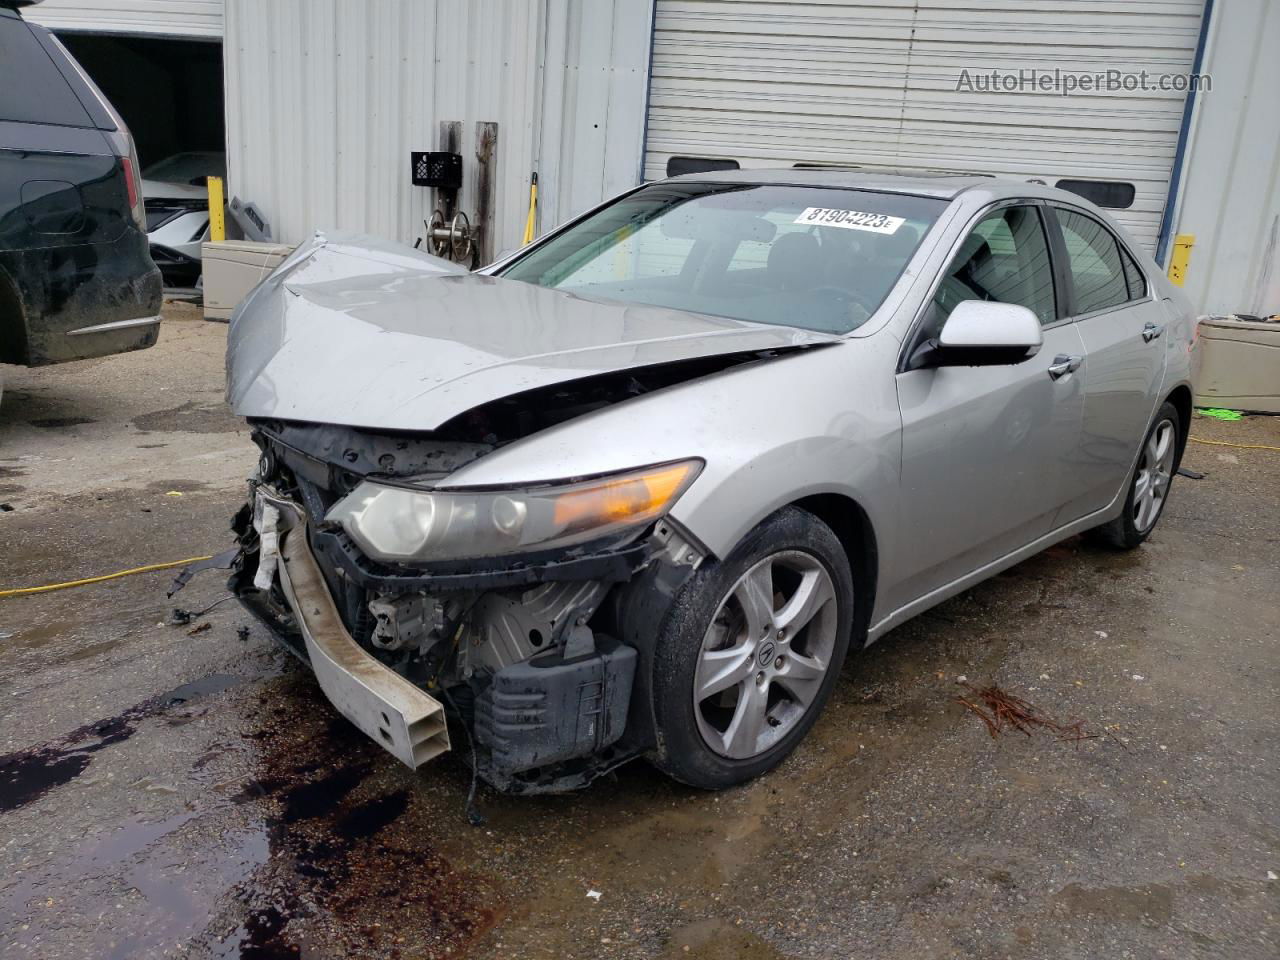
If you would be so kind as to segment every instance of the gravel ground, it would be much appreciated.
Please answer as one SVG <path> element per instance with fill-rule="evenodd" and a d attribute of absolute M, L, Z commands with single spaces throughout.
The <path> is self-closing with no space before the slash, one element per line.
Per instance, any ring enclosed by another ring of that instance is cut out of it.
<path fill-rule="evenodd" d="M 479 793 L 487 825 L 470 828 L 462 811 L 469 777 L 449 755 L 414 775 L 358 734 L 327 705 L 312 681 L 232 602 L 183 627 L 166 626 L 168 570 L 55 593 L 0 600 L 0 957 L 12 958 L 683 957 L 1273 958 L 1280 954 L 1280 778 L 1277 572 L 1280 568 L 1280 453 L 1192 443 L 1184 464 L 1207 475 L 1179 481 L 1159 530 L 1140 551 L 1117 555 L 1072 539 L 906 624 L 851 662 L 815 732 L 777 773 L 717 796 L 673 785 L 639 761 L 578 795 L 526 799 Z M 225 326 L 203 322 L 192 308 L 170 304 L 158 347 L 135 354 L 38 370 L 7 368 L 0 414 L 0 588 L 65 580 L 221 550 L 256 456 L 245 431 L 221 403 Z M 1044 733 L 993 738 L 956 700 L 962 677 L 979 686 L 994 682 L 1063 720 L 1081 720 L 1099 738 L 1066 743 Z M 1215 441 L 1280 445 L 1280 419 L 1252 417 L 1235 424 L 1196 419 L 1192 435 Z M 203 574 L 177 600 L 192 610 L 222 597 L 219 574 Z"/>

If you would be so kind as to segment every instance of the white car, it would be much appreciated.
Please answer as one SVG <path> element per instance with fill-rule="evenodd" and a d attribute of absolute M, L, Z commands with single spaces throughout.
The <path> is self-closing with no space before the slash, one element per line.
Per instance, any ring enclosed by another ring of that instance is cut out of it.
<path fill-rule="evenodd" d="M 152 258 L 161 270 L 167 286 L 191 287 L 198 284 L 201 274 L 201 245 L 209 236 L 208 195 L 206 181 L 207 176 L 225 176 L 225 155 L 218 151 L 176 153 L 144 169 L 142 186 L 148 236 Z"/>

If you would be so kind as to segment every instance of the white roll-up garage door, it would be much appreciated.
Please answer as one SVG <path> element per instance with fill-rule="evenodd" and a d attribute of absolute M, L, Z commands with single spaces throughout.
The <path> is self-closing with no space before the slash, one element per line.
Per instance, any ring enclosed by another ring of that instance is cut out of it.
<path fill-rule="evenodd" d="M 24 17 L 54 30 L 85 32 L 104 34 L 148 35 L 221 40 L 223 35 L 223 0 L 46 0 L 24 10 Z"/>
<path fill-rule="evenodd" d="M 1107 181 L 1133 186 L 1131 206 L 1112 211 L 1149 249 L 1154 247 L 1168 189 L 1186 90 L 1128 89 L 1063 95 L 1055 90 L 982 91 L 983 78 L 995 71 L 1004 77 L 1035 69 L 1037 76 L 1147 72 L 1150 83 L 1191 72 L 1204 0 L 1141 0 L 1125 4 L 1095 0 L 878 0 L 874 2 L 755 2 L 751 0 L 657 0 L 646 149 L 646 179 L 663 177 L 671 156 L 731 158 L 745 167 L 790 166 L 796 163 L 975 172 L 1022 179 Z"/>

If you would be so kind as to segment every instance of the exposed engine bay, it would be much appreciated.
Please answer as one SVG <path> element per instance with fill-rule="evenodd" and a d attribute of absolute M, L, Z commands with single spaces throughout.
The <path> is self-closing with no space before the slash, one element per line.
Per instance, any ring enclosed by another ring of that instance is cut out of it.
<path fill-rule="evenodd" d="M 232 590 L 300 657 L 310 663 L 336 707 L 413 767 L 446 747 L 421 748 L 421 735 L 406 752 L 393 749 L 391 732 L 375 717 L 368 727 L 342 694 L 330 690 L 300 618 L 296 563 L 289 577 L 276 575 L 279 534 L 305 538 L 304 547 L 313 558 L 347 634 L 364 654 L 444 704 L 454 736 L 431 735 L 454 749 L 496 788 L 514 792 L 554 791 L 575 788 L 650 747 L 644 700 L 633 696 L 645 631 L 653 633 L 669 598 L 702 558 L 702 553 L 665 517 L 643 530 L 571 548 L 511 558 L 408 566 L 375 561 L 338 525 L 325 519 L 337 503 L 369 477 L 426 483 L 492 451 L 496 443 L 441 438 L 436 435 L 381 434 L 354 428 L 272 421 L 251 421 L 261 456 L 258 476 L 251 481 L 250 501 L 232 523 L 242 548 L 231 579 Z M 281 526 L 272 514 L 290 512 L 298 519 Z M 623 611 L 639 604 L 647 612 L 643 621 Z M 262 503 L 277 505 L 268 510 L 270 526 L 264 526 Z"/>
<path fill-rule="evenodd" d="M 728 382 L 789 357 L 833 348 L 842 338 L 829 332 L 596 298 L 476 272 L 391 243 L 319 235 L 301 246 L 236 308 L 228 338 L 228 403 L 249 423 L 262 457 L 245 506 L 233 524 L 239 542 L 230 587 L 312 669 L 325 696 L 365 734 L 412 768 L 448 748 L 491 784 L 512 792 L 577 788 L 620 762 L 658 747 L 651 685 L 653 654 L 676 594 L 710 551 L 672 518 L 672 509 L 708 466 L 698 442 L 668 444 L 654 434 L 632 436 L 649 449 L 628 455 L 618 436 L 594 449 L 590 439 L 539 463 L 562 432 L 721 378 Z"/>

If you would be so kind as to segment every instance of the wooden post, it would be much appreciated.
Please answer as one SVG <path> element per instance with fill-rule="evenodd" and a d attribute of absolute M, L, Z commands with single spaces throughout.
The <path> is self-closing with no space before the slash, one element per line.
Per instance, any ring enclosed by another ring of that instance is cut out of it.
<path fill-rule="evenodd" d="M 459 153 L 462 125 L 460 121 L 441 121 L 439 125 L 439 148 L 440 152 Z M 457 203 L 457 193 L 452 191 L 445 191 L 436 189 L 436 208 L 441 210 L 446 223 L 453 217 Z"/>
<path fill-rule="evenodd" d="M 476 239 L 473 268 L 493 262 L 495 255 L 495 232 L 494 228 L 495 202 L 495 187 L 497 176 L 497 161 L 498 124 L 494 122 L 476 122 L 476 158 L 478 162 L 475 221 Z"/>

